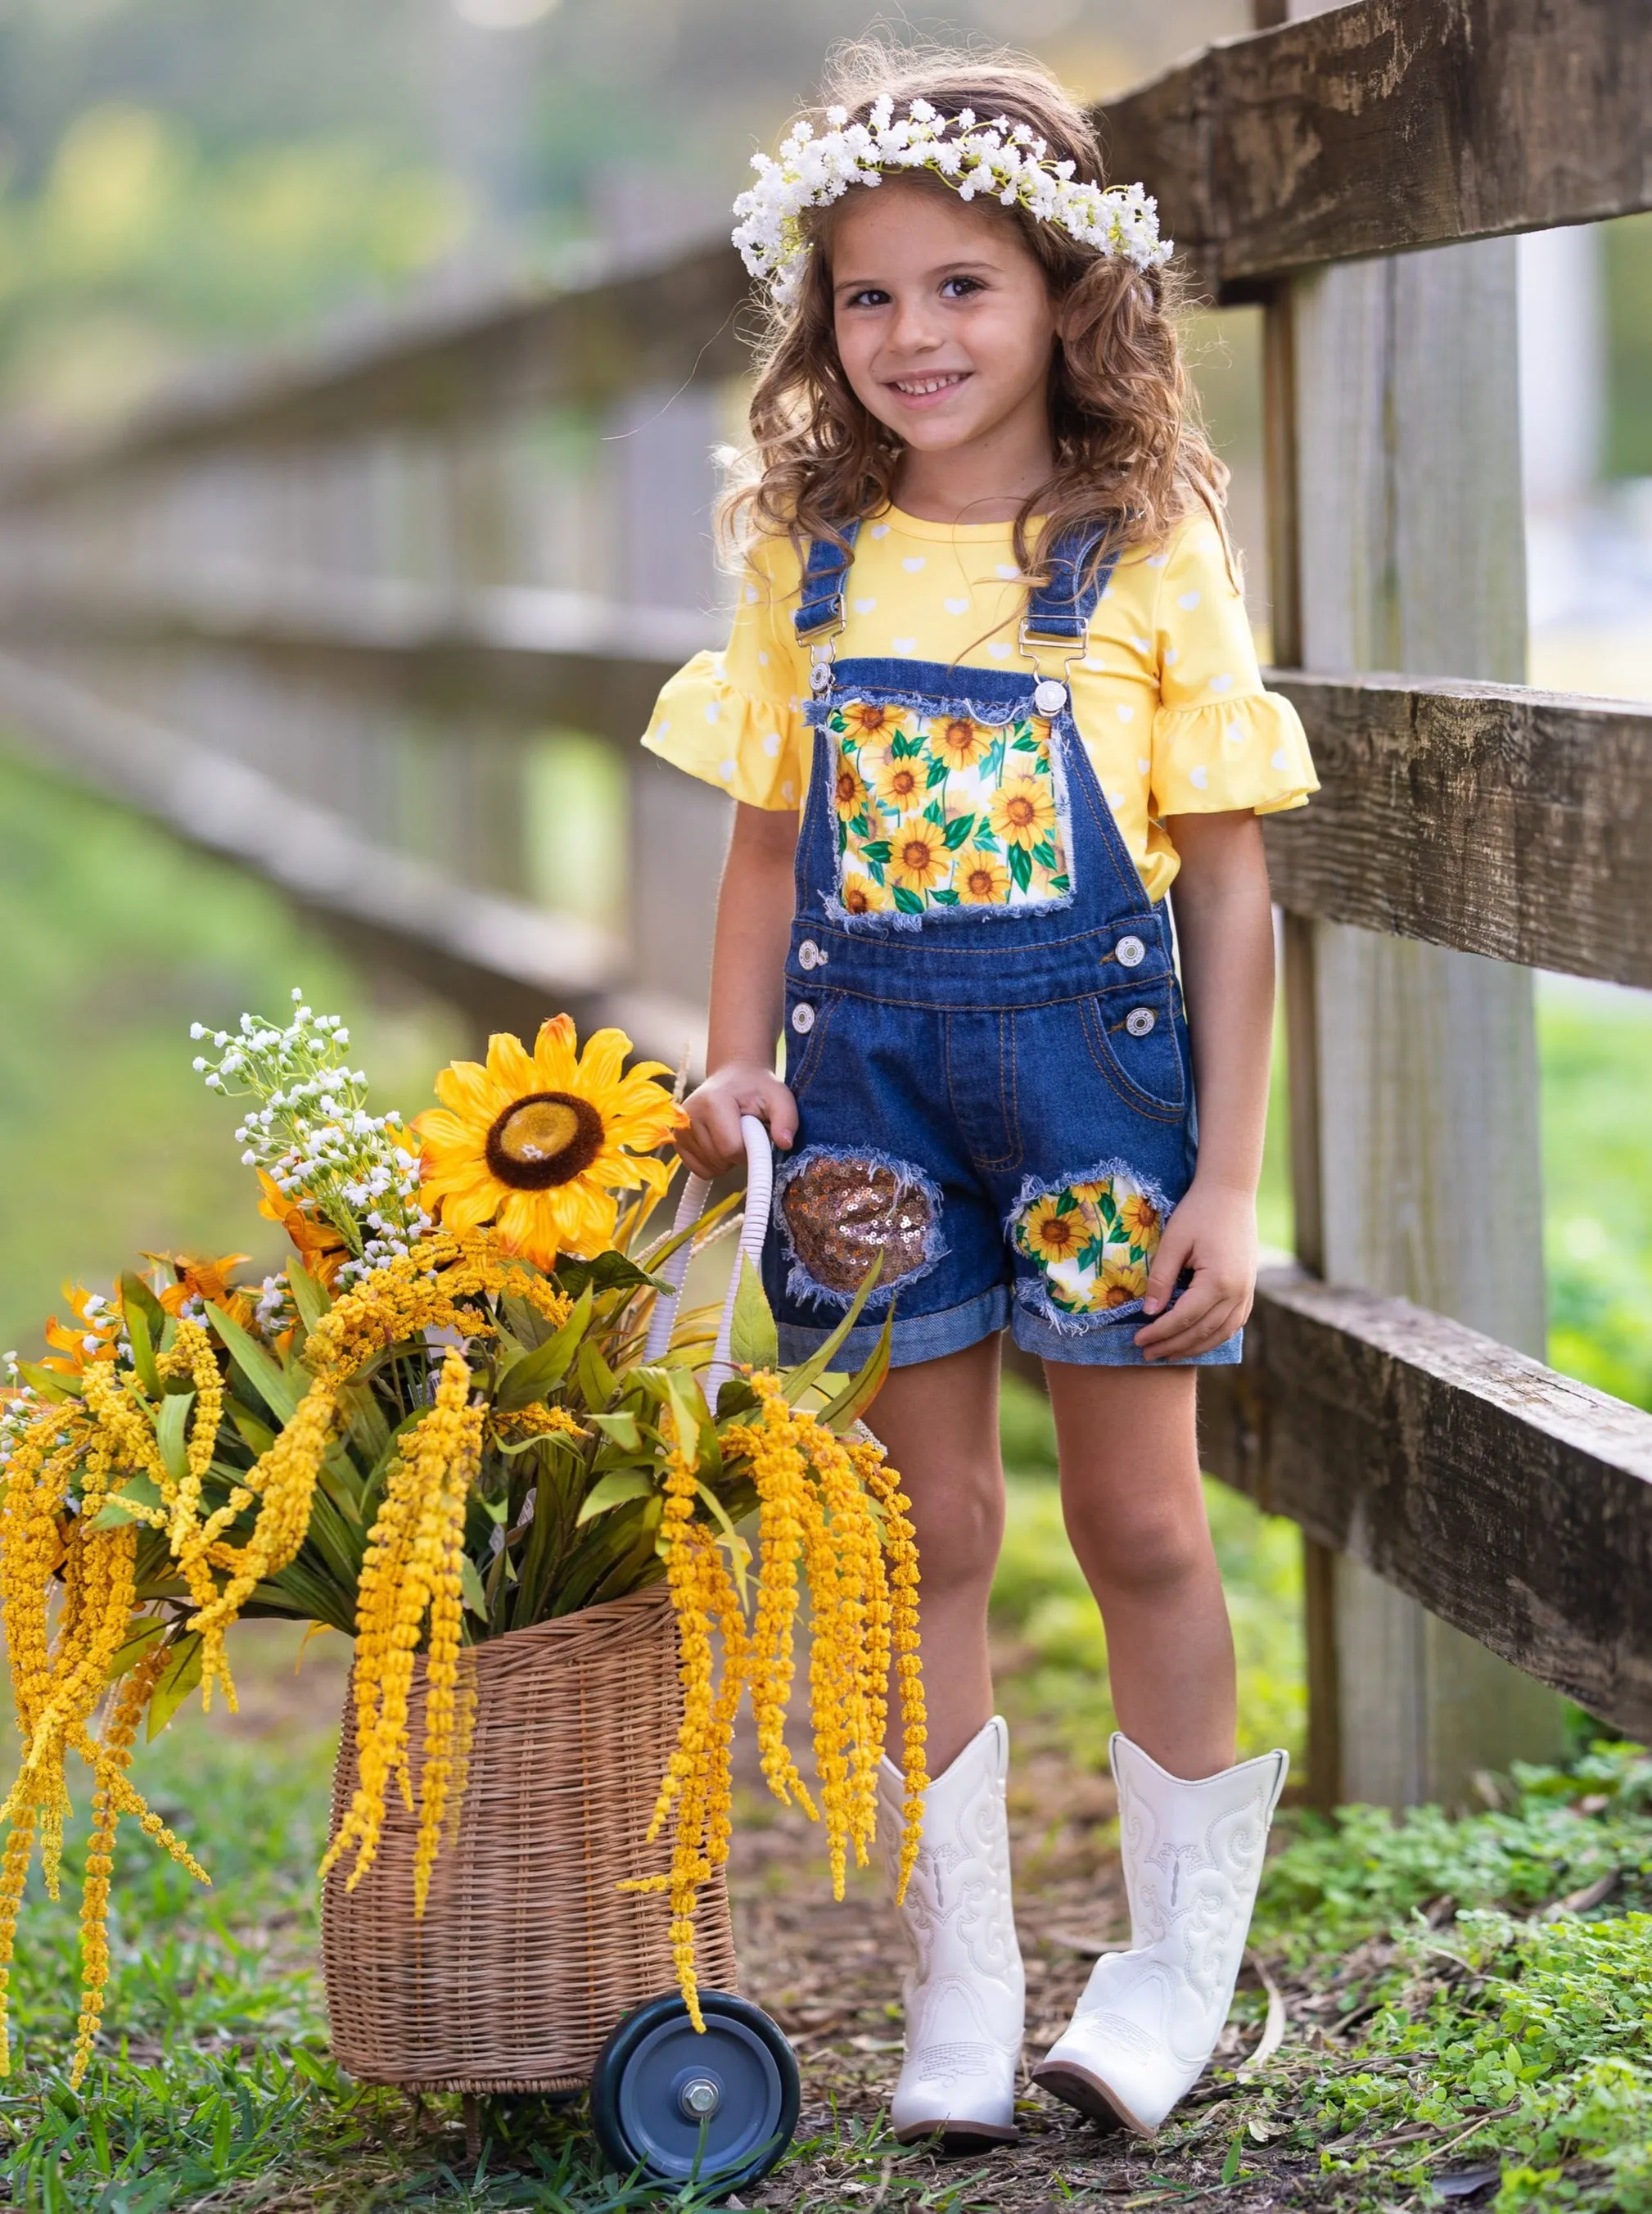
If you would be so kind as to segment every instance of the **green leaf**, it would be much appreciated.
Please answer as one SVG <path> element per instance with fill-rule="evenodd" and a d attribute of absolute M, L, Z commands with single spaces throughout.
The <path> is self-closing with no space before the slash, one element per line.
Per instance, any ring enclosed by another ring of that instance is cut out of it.
<path fill-rule="evenodd" d="M 31 1387 L 46 1398 L 55 1402 L 62 1402 L 83 1397 L 83 1388 L 78 1378 L 64 1372 L 46 1368 L 42 1364 L 21 1360 L 17 1364 L 17 1372 Z"/>
<path fill-rule="evenodd" d="M 912 914 L 921 914 L 924 910 L 924 902 L 921 897 L 903 886 L 897 886 L 894 890 L 895 904 L 899 911 Z"/>
<path fill-rule="evenodd" d="M 153 1294 L 139 1277 L 129 1271 L 121 1276 L 120 1284 L 126 1333 L 132 1347 L 133 1364 L 149 1397 L 157 1400 L 162 1396 L 162 1385 L 156 1363 L 154 1343 L 156 1330 L 164 1325 L 165 1316 Z M 151 1325 L 151 1309 L 160 1318 L 158 1324 Z"/>
<path fill-rule="evenodd" d="M 297 1261 L 290 1261 L 285 1272 L 294 1302 L 307 1333 L 314 1330 L 321 1318 L 331 1310 L 332 1300 L 325 1287 Z"/>
<path fill-rule="evenodd" d="M 951 890 L 938 890 L 931 894 L 932 905 L 939 907 L 955 908 L 960 904 L 959 894 Z"/>
<path fill-rule="evenodd" d="M 892 853 L 892 841 L 885 838 L 866 842 L 861 848 L 861 856 L 866 861 L 883 865 L 890 861 Z"/>
<path fill-rule="evenodd" d="M 90 1532 L 119 1528 L 135 1517 L 137 1508 L 158 1508 L 165 1505 L 160 1490 L 150 1476 L 141 1471 L 128 1479 L 119 1492 L 111 1494 L 97 1514 L 89 1520 L 86 1526 Z"/>
<path fill-rule="evenodd" d="M 134 1615 L 129 1623 L 127 1636 L 111 1659 L 107 1679 L 113 1682 L 130 1671 L 159 1637 L 164 1635 L 168 1626 L 162 1617 Z"/>
<path fill-rule="evenodd" d="M 601 1477 L 586 1495 L 575 1519 L 577 1527 L 615 1507 L 634 1499 L 645 1497 L 658 1489 L 655 1478 L 645 1470 L 618 1469 Z"/>
<path fill-rule="evenodd" d="M 939 800 L 932 800 L 922 811 L 921 819 L 928 822 L 934 827 L 944 828 L 945 821 L 944 806 Z"/>
<path fill-rule="evenodd" d="M 892 1302 L 877 1345 L 859 1373 L 820 1411 L 819 1419 L 829 1427 L 842 1430 L 856 1421 L 878 1394 L 889 1373 L 891 1360 L 894 1306 Z"/>
<path fill-rule="evenodd" d="M 488 1616 L 488 1605 L 480 1574 L 468 1552 L 461 1555 L 461 1583 L 462 1604 L 467 1610 L 485 1622 Z"/>
<path fill-rule="evenodd" d="M 276 1433 L 267 1424 L 242 1406 L 239 1401 L 231 1397 L 226 1399 L 226 1409 L 233 1425 L 244 1443 L 256 1458 L 260 1457 L 274 1445 Z"/>
<path fill-rule="evenodd" d="M 156 1441 L 162 1460 L 174 1483 L 182 1483 L 187 1474 L 187 1418 L 194 1400 L 193 1391 L 185 1394 L 168 1395 L 163 1399 L 155 1418 Z"/>
<path fill-rule="evenodd" d="M 602 1252 L 590 1261 L 566 1257 L 560 1259 L 555 1274 L 556 1281 L 564 1291 L 575 1297 L 590 1286 L 597 1295 L 618 1289 L 633 1289 L 642 1287 L 664 1289 L 664 1280 L 652 1275 L 624 1254 L 611 1250 Z"/>
<path fill-rule="evenodd" d="M 929 762 L 927 774 L 926 789 L 929 790 L 946 782 L 951 773 L 947 763 L 941 758 L 933 758 Z"/>
<path fill-rule="evenodd" d="M 741 1365 L 761 1369 L 778 1368 L 780 1356 L 777 1325 L 762 1285 L 761 1276 L 748 1256 L 740 1255 L 740 1275 L 736 1295 L 731 1348 L 732 1359 Z"/>
<path fill-rule="evenodd" d="M 1018 887 L 1024 892 L 1030 888 L 1032 865 L 1031 858 L 1026 848 L 1019 845 L 1013 845 L 1008 849 L 1008 863 L 1011 875 Z"/>
<path fill-rule="evenodd" d="M 135 1271 L 128 1270 L 122 1273 L 118 1282 L 124 1317 L 129 1324 L 134 1314 L 142 1314 L 148 1328 L 148 1336 L 151 1345 L 157 1344 L 169 1318 L 152 1287 L 143 1276 Z"/>
<path fill-rule="evenodd" d="M 589 1410 L 605 1409 L 617 1395 L 617 1380 L 595 1342 L 589 1337 L 580 1345 L 576 1367 L 577 1377 L 581 1394 Z"/>
<path fill-rule="evenodd" d="M 225 1311 L 208 1302 L 206 1311 L 217 1332 L 246 1379 L 283 1425 L 292 1418 L 303 1395 L 271 1355 L 251 1337 Z"/>
<path fill-rule="evenodd" d="M 963 845 L 974 828 L 977 818 L 972 814 L 957 816 L 945 828 L 945 841 L 948 849 L 955 851 Z"/>
<path fill-rule="evenodd" d="M 162 1672 L 149 1703 L 146 1739 L 151 1742 L 162 1731 L 182 1703 L 199 1684 L 202 1673 L 203 1640 L 199 1632 L 186 1632 L 174 1642 L 171 1657 Z"/>
<path fill-rule="evenodd" d="M 1236 2131 L 1232 2139 L 1221 2172 L 1220 2181 L 1224 2186 L 1232 2184 L 1238 2176 L 1243 2151 L 1244 2134 L 1243 2131 Z"/>
<path fill-rule="evenodd" d="M 591 1425 L 601 1431 L 615 1445 L 628 1452 L 639 1451 L 641 1441 L 638 1417 L 631 1411 L 621 1410 L 613 1412 L 594 1413 L 588 1417 Z"/>
<path fill-rule="evenodd" d="M 720 1474 L 722 1465 L 720 1440 L 697 1378 L 686 1369 L 671 1367 L 664 1369 L 665 1395 L 674 1416 L 677 1440 L 687 1449 L 686 1440 L 693 1439 L 698 1471 L 713 1476 Z"/>
<path fill-rule="evenodd" d="M 520 1408 L 543 1399 L 565 1380 L 591 1319 L 595 1294 L 589 1281 L 579 1295 L 566 1322 L 535 1352 L 525 1355 L 505 1370 L 494 1392 L 495 1405 L 503 1411 Z"/>
<path fill-rule="evenodd" d="M 1040 841 L 1032 849 L 1032 859 L 1047 870 L 1053 870 L 1055 860 L 1055 846 L 1046 838 Z"/>
<path fill-rule="evenodd" d="M 853 1329 L 881 1273 L 884 1257 L 879 1252 L 868 1269 L 843 1318 L 820 1348 L 803 1363 L 786 1373 L 781 1380 L 788 1401 L 796 1405 L 803 1394 L 830 1367 L 832 1360 Z"/>

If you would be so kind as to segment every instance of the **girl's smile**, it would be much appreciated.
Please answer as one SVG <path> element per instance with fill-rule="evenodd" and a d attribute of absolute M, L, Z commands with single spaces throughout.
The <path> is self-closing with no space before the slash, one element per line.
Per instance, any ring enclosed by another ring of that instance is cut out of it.
<path fill-rule="evenodd" d="M 1013 223 L 996 205 L 964 202 L 950 191 L 911 178 L 890 178 L 876 193 L 863 193 L 840 205 L 830 228 L 835 335 L 844 374 L 861 405 L 904 443 L 896 491 L 906 511 L 937 521 L 1006 519 L 1049 474 L 1052 462 L 1047 388 L 1057 323 L 1043 272 Z"/>

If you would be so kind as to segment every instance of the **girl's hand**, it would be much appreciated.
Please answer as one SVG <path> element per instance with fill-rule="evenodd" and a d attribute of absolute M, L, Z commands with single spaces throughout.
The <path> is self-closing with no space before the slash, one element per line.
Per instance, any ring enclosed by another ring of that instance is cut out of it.
<path fill-rule="evenodd" d="M 1198 1177 L 1169 1216 L 1148 1276 L 1143 1312 L 1159 1318 L 1135 1333 L 1135 1342 L 1149 1361 L 1184 1361 L 1221 1344 L 1245 1323 L 1252 1306 L 1257 1266 L 1257 1240 L 1254 1200 L 1244 1190 L 1202 1184 Z M 1178 1276 L 1190 1267 L 1193 1281 L 1171 1306 Z"/>
<path fill-rule="evenodd" d="M 730 1061 L 715 1070 L 684 1103 L 691 1127 L 677 1135 L 677 1151 L 694 1174 L 709 1179 L 745 1160 L 745 1149 L 739 1125 L 742 1114 L 753 1114 L 766 1122 L 775 1147 L 788 1149 L 796 1134 L 798 1116 L 793 1095 L 771 1068 L 757 1062 Z"/>

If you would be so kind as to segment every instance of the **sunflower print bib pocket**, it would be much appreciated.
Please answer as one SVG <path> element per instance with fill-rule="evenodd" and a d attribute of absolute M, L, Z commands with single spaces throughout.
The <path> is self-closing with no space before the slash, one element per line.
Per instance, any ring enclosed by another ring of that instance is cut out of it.
<path fill-rule="evenodd" d="M 914 927 L 927 915 L 1031 914 L 1068 904 L 1074 896 L 1071 830 L 1057 735 L 1050 721 L 1016 707 L 994 723 L 968 702 L 909 704 L 852 698 L 829 702 L 821 720 L 831 749 L 837 858 L 836 908 L 841 920 L 887 915 L 898 926 Z"/>

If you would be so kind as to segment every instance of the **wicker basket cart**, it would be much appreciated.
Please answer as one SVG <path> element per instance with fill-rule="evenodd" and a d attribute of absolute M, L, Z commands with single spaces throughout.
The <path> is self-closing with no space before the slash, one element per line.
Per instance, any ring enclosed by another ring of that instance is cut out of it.
<path fill-rule="evenodd" d="M 722 1872 L 704 1891 L 697 1922 L 704 2033 L 695 2032 L 674 1983 L 664 1900 L 617 1887 L 625 1880 L 664 1871 L 670 1844 L 644 1842 L 646 1817 L 676 1742 L 682 1712 L 676 1620 L 666 1590 L 658 1586 L 493 1639 L 473 1648 L 474 1715 L 454 1832 L 437 1859 L 422 1918 L 413 1911 L 416 1817 L 391 1793 L 376 1861 L 354 1893 L 335 1867 L 322 1893 L 322 1958 L 334 2053 L 358 2079 L 416 2090 L 572 2095 L 590 2088 L 594 2129 L 615 2168 L 673 2185 L 696 2175 L 730 2191 L 766 2174 L 790 2145 L 800 2106 L 798 2062 L 779 2025 L 737 1993 L 732 1933 Z M 739 1255 L 758 1260 L 768 1220 L 773 1173 L 766 1130 L 743 1117 L 750 1173 Z M 355 1789 L 354 1749 L 348 1707 L 333 1799 L 335 1832 Z M 729 1368 L 737 1257 L 716 1352 L 705 1381 L 713 1400 Z M 666 1350 L 677 1299 L 659 1295 L 646 1356 Z M 422 1661 L 407 1720 L 416 1787 L 423 1734 Z M 706 1184 L 691 1177 L 678 1210 L 677 1228 L 689 1228 L 705 1207 Z M 662 1269 L 679 1291 L 690 1250 L 687 1239 Z"/>

